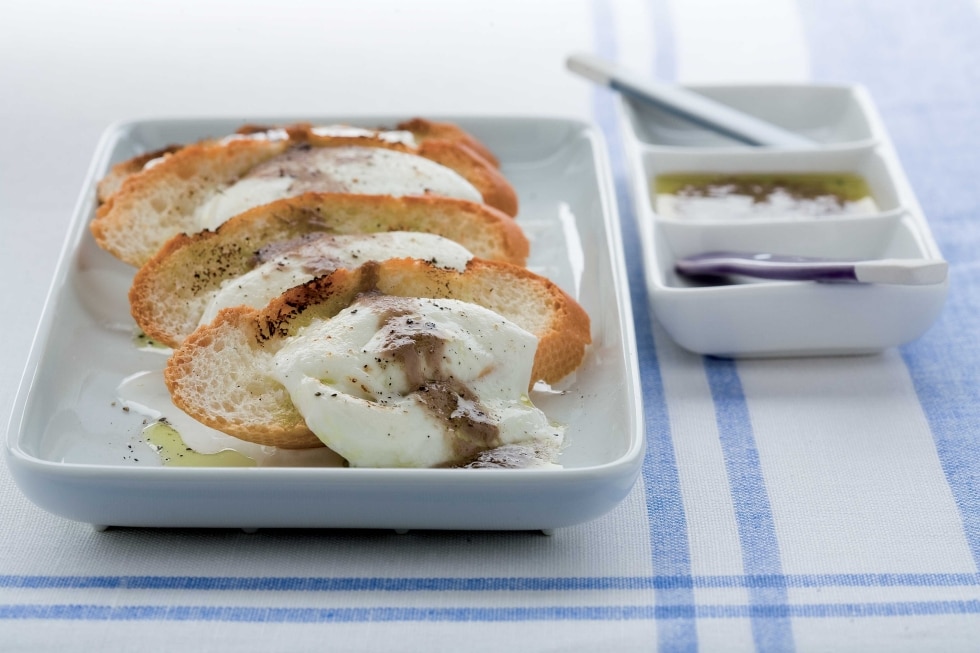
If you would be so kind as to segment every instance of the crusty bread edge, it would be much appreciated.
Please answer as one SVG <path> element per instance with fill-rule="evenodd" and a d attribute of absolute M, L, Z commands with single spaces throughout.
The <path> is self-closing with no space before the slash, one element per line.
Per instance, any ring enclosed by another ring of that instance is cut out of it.
<path fill-rule="evenodd" d="M 112 166 L 109 171 L 96 185 L 97 199 L 100 204 L 105 202 L 116 192 L 120 189 L 125 179 L 131 175 L 142 171 L 150 161 L 172 154 L 185 146 L 179 145 L 169 145 L 164 147 L 135 156 Z"/>
<path fill-rule="evenodd" d="M 498 169 L 466 147 L 451 141 L 433 139 L 423 141 L 416 152 L 422 156 L 457 172 L 473 185 L 481 194 L 485 203 L 498 209 L 511 216 L 517 216 L 519 209 L 519 202 L 515 189 Z"/>
<path fill-rule="evenodd" d="M 396 129 L 408 131 L 412 133 L 419 142 L 431 139 L 435 139 L 455 141 L 466 147 L 496 168 L 500 166 L 499 160 L 489 148 L 481 141 L 455 123 L 432 121 L 418 117 L 396 124 Z"/>

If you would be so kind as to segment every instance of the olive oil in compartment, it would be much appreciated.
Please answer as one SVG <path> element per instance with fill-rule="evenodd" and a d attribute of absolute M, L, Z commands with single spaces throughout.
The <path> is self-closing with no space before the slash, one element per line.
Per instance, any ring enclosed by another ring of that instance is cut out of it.
<path fill-rule="evenodd" d="M 732 221 L 762 219 L 818 219 L 824 217 L 870 215 L 879 211 L 866 179 L 853 173 L 794 173 L 736 174 L 683 173 L 659 175 L 653 179 L 654 208 L 661 217 L 689 221 Z"/>

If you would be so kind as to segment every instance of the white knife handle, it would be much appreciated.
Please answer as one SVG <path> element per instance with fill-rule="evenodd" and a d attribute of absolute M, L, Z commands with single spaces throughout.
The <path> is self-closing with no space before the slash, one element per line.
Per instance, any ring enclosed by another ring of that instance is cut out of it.
<path fill-rule="evenodd" d="M 812 148 L 817 144 L 813 141 L 693 92 L 676 86 L 655 83 L 589 54 L 575 54 L 568 57 L 566 64 L 568 69 L 588 79 L 651 104 L 689 121 L 750 145 L 790 148 Z"/>

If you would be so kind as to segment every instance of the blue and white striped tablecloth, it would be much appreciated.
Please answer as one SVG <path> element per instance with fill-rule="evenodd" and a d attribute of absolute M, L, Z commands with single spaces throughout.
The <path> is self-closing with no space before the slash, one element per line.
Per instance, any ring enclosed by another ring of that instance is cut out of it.
<path fill-rule="evenodd" d="M 980 552 L 980 422 L 977 411 L 978 365 L 975 246 L 980 230 L 975 220 L 980 190 L 973 178 L 979 165 L 978 5 L 967 3 L 800 1 L 797 24 L 771 23 L 773 30 L 798 31 L 812 81 L 864 83 L 873 93 L 942 249 L 952 264 L 950 304 L 939 324 L 921 340 L 897 351 L 873 358 L 738 362 L 694 357 L 678 351 L 645 316 L 643 292 L 634 294 L 651 451 L 643 474 L 650 520 L 658 642 L 663 650 L 980 650 L 977 556 Z M 661 7 L 650 74 L 673 80 L 681 67 L 666 5 Z M 597 118 L 610 137 L 627 226 L 630 206 L 609 97 L 597 99 Z M 598 51 L 612 58 L 617 54 L 609 7 L 599 4 Z M 628 251 L 632 278 L 639 279 L 639 252 Z"/>
<path fill-rule="evenodd" d="M 5 474 L 0 483 L 0 577 L 0 650 L 175 650 L 498 651 L 980 651 L 980 264 L 980 4 L 970 0 L 756 0 L 740 3 L 707 0 L 593 1 L 582 10 L 586 32 L 567 40 L 667 81 L 817 81 L 861 83 L 871 91 L 950 268 L 951 292 L 942 318 L 922 339 L 900 349 L 869 357 L 738 361 L 696 357 L 673 344 L 648 312 L 622 143 L 611 93 L 590 89 L 593 118 L 606 135 L 617 186 L 634 305 L 648 444 L 641 481 L 621 507 L 598 521 L 548 536 L 520 533 L 259 532 L 122 530 L 101 534 L 42 514 L 24 501 Z"/>

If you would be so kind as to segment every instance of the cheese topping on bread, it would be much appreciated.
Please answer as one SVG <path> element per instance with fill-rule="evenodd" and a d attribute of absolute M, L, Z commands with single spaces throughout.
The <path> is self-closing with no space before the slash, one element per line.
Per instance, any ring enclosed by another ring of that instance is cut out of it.
<path fill-rule="evenodd" d="M 369 260 L 380 261 L 395 258 L 420 258 L 431 262 L 441 268 L 463 271 L 473 255 L 462 246 L 446 238 L 433 234 L 417 232 L 385 232 L 373 234 L 335 235 L 323 233 L 312 233 L 284 242 L 272 243 L 260 249 L 256 256 L 258 265 L 250 271 L 238 277 L 226 280 L 211 299 L 200 320 L 200 324 L 209 324 L 222 308 L 244 305 L 260 309 L 284 291 L 339 268 L 356 267 Z"/>
<path fill-rule="evenodd" d="M 398 297 L 368 293 L 328 320 L 315 320 L 290 339 L 274 356 L 274 373 L 310 429 L 324 443 L 357 467 L 416 467 L 459 466 L 481 461 L 481 455 L 507 445 L 526 444 L 531 449 L 556 455 L 563 438 L 563 428 L 550 423 L 545 414 L 531 404 L 527 392 L 538 338 L 491 310 L 459 300 Z"/>
<path fill-rule="evenodd" d="M 346 125 L 325 125 L 312 127 L 311 132 L 317 136 L 350 138 L 365 137 L 376 137 L 387 142 L 404 144 L 413 148 L 417 146 L 417 140 L 412 132 L 405 130 L 374 130 Z"/>
<path fill-rule="evenodd" d="M 478 202 L 483 201 L 480 192 L 457 172 L 423 157 L 403 152 L 374 147 L 347 146 L 343 147 L 315 147 L 300 145 L 254 167 L 242 177 L 210 198 L 195 210 L 194 219 L 197 230 L 214 229 L 232 217 L 254 207 L 307 192 L 328 192 L 399 196 L 433 194 Z"/>
<path fill-rule="evenodd" d="M 226 144 L 236 140 L 251 140 L 282 141 L 290 139 L 290 134 L 288 130 L 283 128 L 271 128 L 243 133 L 238 133 L 232 134 L 217 141 L 222 144 Z"/>

